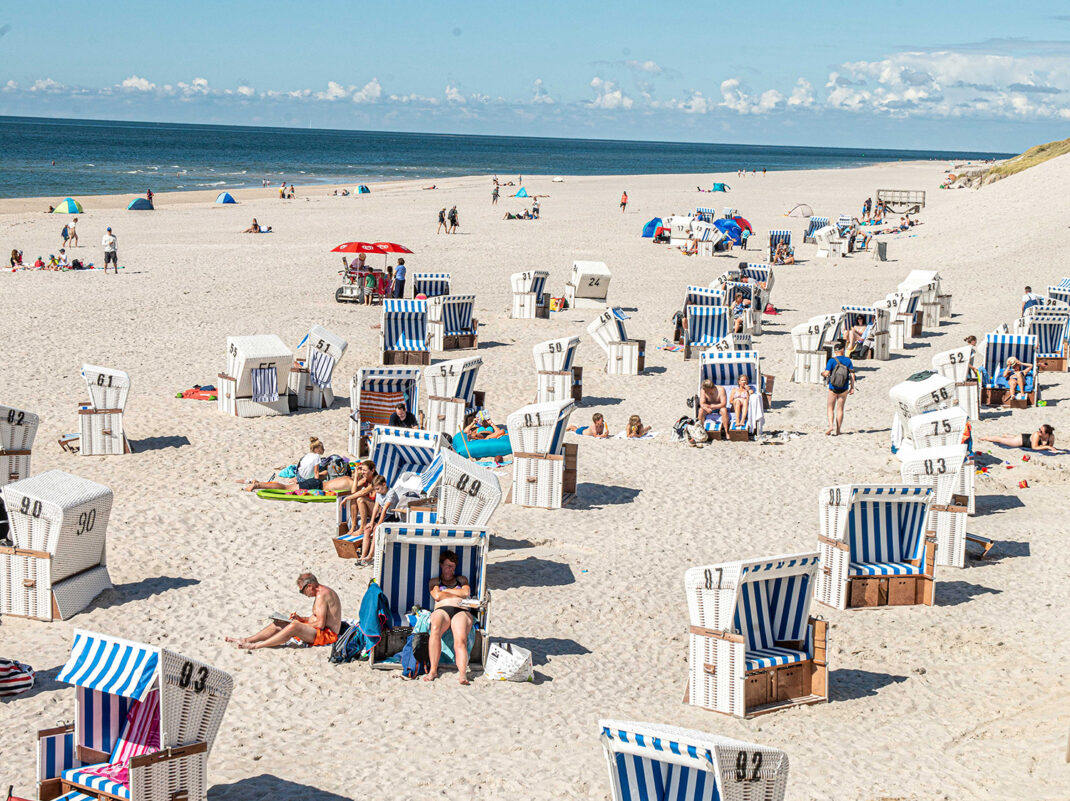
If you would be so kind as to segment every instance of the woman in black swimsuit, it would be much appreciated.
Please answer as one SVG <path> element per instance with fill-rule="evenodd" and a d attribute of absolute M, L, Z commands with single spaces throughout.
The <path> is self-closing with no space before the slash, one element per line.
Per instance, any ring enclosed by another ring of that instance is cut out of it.
<path fill-rule="evenodd" d="M 430 662 L 430 670 L 424 681 L 434 681 L 437 677 L 442 648 L 442 638 L 447 631 L 452 631 L 456 666 L 459 673 L 459 680 L 462 685 L 468 685 L 467 670 L 469 657 L 467 640 L 474 622 L 473 614 L 461 606 L 462 600 L 470 597 L 471 589 L 468 580 L 455 572 L 459 561 L 456 553 L 445 549 L 440 556 L 440 576 L 429 581 L 430 594 L 435 601 L 435 608 L 431 615 L 428 646 Z"/>
<path fill-rule="evenodd" d="M 1054 430 L 1052 426 L 1045 424 L 1039 427 L 1037 431 L 1031 434 L 993 436 L 980 438 L 981 441 L 991 442 L 1008 447 L 1018 447 L 1023 449 L 1056 451 L 1054 439 Z"/>

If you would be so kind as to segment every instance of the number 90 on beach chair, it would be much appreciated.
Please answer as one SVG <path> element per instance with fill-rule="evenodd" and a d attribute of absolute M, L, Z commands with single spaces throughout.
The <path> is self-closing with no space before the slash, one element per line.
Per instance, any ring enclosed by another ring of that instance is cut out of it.
<path fill-rule="evenodd" d="M 744 718 L 792 706 L 819 703 L 828 700 L 827 651 L 827 623 L 809 615 L 815 577 L 819 570 L 819 553 L 813 552 L 717 564 L 686 570 L 684 582 L 690 618 L 688 703 L 707 709 Z"/>
<path fill-rule="evenodd" d="M 587 331 L 607 355 L 607 363 L 606 372 L 611 375 L 639 375 L 645 370 L 645 340 L 629 340 L 624 323 L 630 317 L 617 307 L 612 307 L 601 314 L 587 326 Z"/>
<path fill-rule="evenodd" d="M 276 334 L 227 337 L 227 371 L 218 375 L 219 385 L 217 408 L 225 414 L 246 418 L 289 414 L 288 386 L 289 372 L 293 362 L 293 352 Z"/>
<path fill-rule="evenodd" d="M 297 397 L 298 408 L 329 409 L 334 401 L 332 378 L 335 367 L 347 349 L 347 341 L 319 325 L 313 325 L 298 347 L 299 352 L 303 346 L 306 350 L 303 357 L 296 360 L 290 368 L 288 384 L 289 391 Z"/>
<path fill-rule="evenodd" d="M 784 801 L 789 770 L 788 755 L 782 750 L 666 725 L 628 721 L 600 720 L 601 740 L 609 772 L 612 801 L 636 801 L 643 798 L 652 801 Z"/>
<path fill-rule="evenodd" d="M 578 404 L 582 399 L 582 367 L 574 365 L 575 355 L 580 341 L 578 335 L 541 342 L 533 347 L 533 355 L 538 379 L 536 403 L 542 404 L 570 398 Z"/>

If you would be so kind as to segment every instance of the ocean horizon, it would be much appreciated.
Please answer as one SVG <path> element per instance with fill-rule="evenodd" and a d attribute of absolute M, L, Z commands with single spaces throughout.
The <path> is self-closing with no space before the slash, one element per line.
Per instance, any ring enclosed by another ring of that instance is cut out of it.
<path fill-rule="evenodd" d="M 425 180 L 495 172 L 505 178 L 520 174 L 606 175 L 689 173 L 730 173 L 740 169 L 772 171 L 854 167 L 905 160 L 978 160 L 1006 158 L 1015 154 L 992 152 L 801 147 L 735 144 L 386 132 L 0 116 L 0 198 L 205 190 L 286 184 L 363 183 L 406 179 Z"/>

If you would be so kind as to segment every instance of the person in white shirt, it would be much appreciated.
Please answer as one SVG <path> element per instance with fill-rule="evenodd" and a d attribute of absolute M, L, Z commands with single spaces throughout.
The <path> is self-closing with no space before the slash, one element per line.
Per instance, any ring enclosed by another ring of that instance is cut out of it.
<path fill-rule="evenodd" d="M 69 246 L 73 248 L 78 246 L 78 237 L 76 231 L 76 226 L 79 219 L 75 216 L 68 225 L 68 230 Z"/>
<path fill-rule="evenodd" d="M 276 489 L 289 491 L 298 490 L 325 490 L 340 492 L 350 490 L 352 483 L 352 478 L 348 476 L 330 478 L 326 470 L 320 467 L 324 452 L 324 446 L 318 438 L 310 437 L 309 452 L 299 461 L 296 478 L 285 478 L 264 482 L 252 480 L 246 482 L 245 490 L 250 492 L 263 489 Z"/>
<path fill-rule="evenodd" d="M 1022 297 L 1021 316 L 1024 316 L 1026 310 L 1029 308 L 1042 302 L 1043 298 L 1039 295 L 1033 293 L 1030 286 L 1025 286 L 1025 293 Z"/>
<path fill-rule="evenodd" d="M 112 264 L 116 274 L 118 273 L 117 254 L 117 239 L 113 233 L 111 227 L 108 227 L 102 240 L 102 244 L 104 249 L 104 270 L 106 275 L 108 268 L 108 263 Z"/>
<path fill-rule="evenodd" d="M 65 251 L 65 249 L 61 248 L 57 257 L 56 266 L 61 268 L 65 268 L 70 266 L 68 257 Z"/>

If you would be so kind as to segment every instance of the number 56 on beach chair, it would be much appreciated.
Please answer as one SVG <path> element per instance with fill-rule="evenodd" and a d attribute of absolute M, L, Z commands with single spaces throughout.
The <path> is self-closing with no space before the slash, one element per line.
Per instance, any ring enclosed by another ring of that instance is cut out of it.
<path fill-rule="evenodd" d="M 819 569 L 819 555 L 815 552 L 739 561 L 692 568 L 685 573 L 685 588 L 690 618 L 688 703 L 710 710 L 746 718 L 787 707 L 828 701 L 827 623 L 809 615 L 815 576 Z"/>
<path fill-rule="evenodd" d="M 74 724 L 38 732 L 38 800 L 83 801 L 90 799 L 129 801 L 204 801 L 207 797 L 207 761 L 232 692 L 233 680 L 227 673 L 167 649 L 75 629 L 71 655 L 55 680 L 75 686 Z"/>
<path fill-rule="evenodd" d="M 649 723 L 600 720 L 601 740 L 609 771 L 612 801 L 783 801 L 789 772 L 788 756 L 783 750 L 670 726 Z"/>

